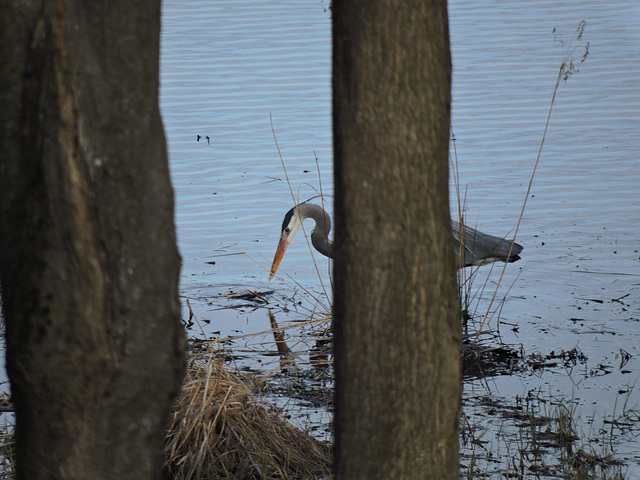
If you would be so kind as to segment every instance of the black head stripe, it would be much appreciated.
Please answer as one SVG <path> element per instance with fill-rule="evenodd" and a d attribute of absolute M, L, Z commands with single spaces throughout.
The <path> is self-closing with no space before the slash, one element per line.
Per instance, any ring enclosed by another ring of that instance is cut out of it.
<path fill-rule="evenodd" d="M 286 230 L 285 229 L 290 223 L 295 213 L 296 207 L 294 207 L 288 211 L 285 215 L 282 226 L 282 231 Z"/>

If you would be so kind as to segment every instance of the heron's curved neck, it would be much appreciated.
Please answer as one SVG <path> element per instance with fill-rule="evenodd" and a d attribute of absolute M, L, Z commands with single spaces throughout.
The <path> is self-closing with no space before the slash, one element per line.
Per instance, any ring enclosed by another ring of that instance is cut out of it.
<path fill-rule="evenodd" d="M 314 220 L 316 225 L 311 234 L 311 240 L 314 247 L 319 253 L 333 259 L 333 242 L 328 238 L 331 227 L 331 222 L 329 214 L 321 207 L 315 204 L 310 204 L 307 203 L 298 205 L 298 208 L 302 219 L 310 218 Z"/>

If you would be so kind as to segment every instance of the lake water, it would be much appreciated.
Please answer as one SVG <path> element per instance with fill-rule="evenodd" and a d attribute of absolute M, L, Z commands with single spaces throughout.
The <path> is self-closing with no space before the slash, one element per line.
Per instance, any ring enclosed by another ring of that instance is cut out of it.
<path fill-rule="evenodd" d="M 627 409 L 640 409 L 640 396 L 635 388 L 640 364 L 640 33 L 640 3 L 633 1 L 495 1 L 451 1 L 449 7 L 453 65 L 453 124 L 461 191 L 465 197 L 467 222 L 491 234 L 506 234 L 515 228 L 539 147 L 559 67 L 576 46 L 576 62 L 583 53 L 579 42 L 570 43 L 579 21 L 587 21 L 583 40 L 590 42 L 589 56 L 578 72 L 560 86 L 551 114 L 549 129 L 517 239 L 525 247 L 521 261 L 508 267 L 498 293 L 500 312 L 489 319 L 485 328 L 499 331 L 503 342 L 543 355 L 576 347 L 589 358 L 574 368 L 550 369 L 536 375 L 503 376 L 465 384 L 465 395 L 526 396 L 539 389 L 554 398 L 575 401 L 580 417 L 596 423 L 619 414 L 624 401 Z M 317 194 L 321 184 L 330 204 L 332 189 L 330 12 L 323 1 L 164 1 L 163 10 L 161 106 L 168 140 L 172 175 L 176 193 L 179 246 L 184 261 L 180 291 L 209 333 L 229 335 L 269 329 L 265 310 L 224 308 L 229 304 L 211 301 L 231 291 L 270 289 L 291 297 L 291 290 L 278 281 L 267 282 L 267 270 L 274 253 L 283 216 L 293 203 L 278 153 L 284 160 L 294 196 L 303 200 Z M 322 294 L 321 281 L 328 285 L 326 267 L 318 278 L 301 234 L 282 262 L 281 270 L 313 294 Z M 640 475 L 633 435 L 618 444 L 616 454 L 628 462 L 630 475 Z M 474 284 L 495 284 L 499 271 L 480 270 Z M 271 305 L 282 315 L 296 316 L 295 306 L 280 298 Z M 483 293 L 474 305 L 479 313 L 488 308 L 490 293 Z"/>

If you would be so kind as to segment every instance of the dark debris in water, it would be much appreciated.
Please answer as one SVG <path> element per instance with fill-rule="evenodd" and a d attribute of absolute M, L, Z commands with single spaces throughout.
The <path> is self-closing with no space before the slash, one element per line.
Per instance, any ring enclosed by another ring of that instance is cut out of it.
<path fill-rule="evenodd" d="M 512 374 L 515 370 L 520 369 L 521 361 L 521 355 L 518 350 L 505 346 L 489 346 L 476 343 L 471 340 L 467 340 L 462 344 L 463 375 L 465 380 L 470 380 L 488 377 L 498 375 L 507 375 Z"/>

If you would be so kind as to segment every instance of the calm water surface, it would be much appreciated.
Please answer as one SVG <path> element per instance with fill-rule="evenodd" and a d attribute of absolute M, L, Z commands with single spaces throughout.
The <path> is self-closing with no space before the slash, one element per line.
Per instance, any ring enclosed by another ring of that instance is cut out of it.
<path fill-rule="evenodd" d="M 640 176 L 640 3 L 632 1 L 606 2 L 496 1 L 452 1 L 449 6 L 453 62 L 453 125 L 461 190 L 465 198 L 468 222 L 493 234 L 507 234 L 516 224 L 539 147 L 559 67 L 576 46 L 577 62 L 583 51 L 572 38 L 578 22 L 587 21 L 583 40 L 590 42 L 589 56 L 578 72 L 559 88 L 539 165 L 517 239 L 525 248 L 520 262 L 510 265 L 499 290 L 501 322 L 493 315 L 485 328 L 499 329 L 503 341 L 542 354 L 577 347 L 589 357 L 588 363 L 567 371 L 549 371 L 536 376 L 505 376 L 465 385 L 467 395 L 522 396 L 539 388 L 557 398 L 576 400 L 582 418 L 612 416 L 625 399 L 628 408 L 640 408 L 640 397 L 635 389 L 640 361 Z M 161 104 L 168 140 L 173 181 L 176 191 L 179 244 L 184 263 L 180 290 L 200 319 L 210 321 L 207 332 L 220 331 L 222 335 L 268 329 L 265 310 L 237 312 L 208 302 L 231 289 L 275 290 L 291 293 L 281 282 L 267 282 L 267 270 L 277 242 L 282 216 L 293 204 L 273 135 L 274 130 L 295 196 L 303 199 L 316 194 L 321 182 L 324 194 L 332 194 L 330 14 L 323 2 L 164 1 L 163 14 Z M 314 294 L 322 291 L 302 236 L 289 250 L 280 268 Z M 632 440 L 622 452 L 633 472 L 639 460 Z M 475 284 L 496 283 L 499 272 L 480 271 Z M 488 308 L 488 292 L 477 301 L 479 313 Z M 632 355 L 621 369 L 623 351 Z M 196 141 L 196 135 L 210 136 L 210 146 L 205 139 Z"/>

